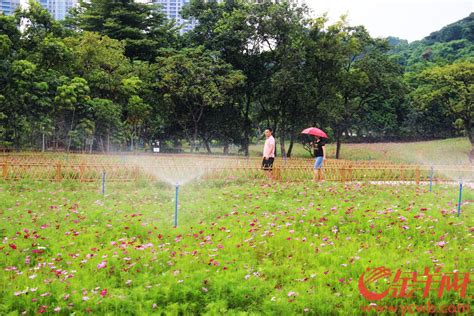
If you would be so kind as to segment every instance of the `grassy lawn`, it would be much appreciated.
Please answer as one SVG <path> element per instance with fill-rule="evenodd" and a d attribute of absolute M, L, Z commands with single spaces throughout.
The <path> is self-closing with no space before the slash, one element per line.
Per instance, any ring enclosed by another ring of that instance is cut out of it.
<path fill-rule="evenodd" d="M 419 142 L 395 143 L 374 143 L 352 144 L 342 144 L 341 149 L 341 159 L 354 160 L 379 160 L 390 161 L 398 163 L 442 164 L 451 164 L 468 163 L 468 154 L 471 149 L 471 146 L 467 138 L 455 138 L 451 139 Z M 303 148 L 301 144 L 295 144 L 293 151 L 293 156 L 298 157 L 310 157 L 309 153 Z M 328 158 L 334 158 L 336 153 L 336 146 L 334 142 L 327 145 L 327 154 Z M 259 156 L 263 147 L 263 144 L 252 145 L 250 149 L 251 155 Z"/>
<path fill-rule="evenodd" d="M 360 295 L 357 282 L 365 269 L 384 266 L 394 271 L 422 273 L 426 266 L 432 273 L 437 266 L 443 272 L 472 272 L 474 191 L 466 187 L 461 217 L 456 215 L 457 189 L 452 186 L 435 186 L 432 194 L 423 186 L 379 186 L 364 184 L 337 184 L 287 183 L 237 182 L 216 181 L 189 184 L 181 188 L 179 228 L 173 228 L 174 189 L 168 186 L 143 182 L 128 184 L 109 184 L 104 198 L 98 184 L 68 183 L 59 184 L 26 182 L 0 183 L 0 233 L 2 240 L 0 247 L 0 315 L 33 314 L 44 312 L 54 314 L 149 314 L 163 312 L 170 315 L 270 314 L 353 315 L 361 313 L 361 307 L 372 303 Z M 400 306 L 406 304 L 445 304 L 472 303 L 472 298 L 461 298 L 459 291 L 451 290 L 438 299 L 436 290 L 424 298 L 422 291 L 415 292 L 412 298 L 386 298 L 376 303 Z M 374 291 L 382 292 L 390 283 L 378 283 Z M 472 296 L 472 281 L 468 290 Z"/>

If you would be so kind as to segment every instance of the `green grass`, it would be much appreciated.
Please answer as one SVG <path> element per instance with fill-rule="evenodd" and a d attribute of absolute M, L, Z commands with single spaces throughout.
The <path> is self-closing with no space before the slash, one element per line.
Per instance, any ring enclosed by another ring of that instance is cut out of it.
<path fill-rule="evenodd" d="M 118 314 L 122 315 L 162 313 L 170 315 L 221 314 L 250 315 L 265 314 L 286 315 L 307 313 L 312 315 L 359 314 L 361 306 L 370 304 L 360 295 L 357 284 L 360 276 L 367 268 L 384 266 L 394 271 L 401 269 L 406 273 L 439 267 L 445 272 L 467 272 L 472 270 L 473 189 L 465 188 L 462 217 L 456 217 L 457 188 L 447 186 L 435 186 L 432 194 L 423 186 L 373 186 L 366 184 L 351 184 L 275 183 L 269 186 L 260 182 L 240 182 L 216 181 L 191 184 L 181 187 L 179 228 L 173 228 L 174 189 L 168 186 L 143 182 L 131 184 L 112 184 L 107 186 L 107 195 L 102 197 L 98 184 L 65 183 L 61 184 L 24 182 L 0 183 L 0 236 L 2 240 L 0 247 L 0 314 L 33 314 L 41 312 L 67 314 Z M 428 299 L 434 304 L 453 303 L 473 303 L 467 298 L 461 298 L 459 292 L 451 291 L 439 298 L 433 292 Z M 412 299 L 386 298 L 377 304 L 425 304 L 427 300 L 418 291 Z"/>
<path fill-rule="evenodd" d="M 363 144 L 342 144 L 341 154 L 343 159 L 358 160 L 382 160 L 400 163 L 437 164 L 460 164 L 469 163 L 468 158 L 468 154 L 471 149 L 471 146 L 467 138 L 456 138 L 443 140 L 417 142 L 401 143 L 385 143 Z M 331 154 L 335 154 L 335 148 L 328 147 Z"/>
<path fill-rule="evenodd" d="M 350 160 L 380 160 L 401 163 L 438 164 L 451 164 L 468 163 L 468 154 L 471 149 L 471 146 L 467 138 L 455 138 L 442 140 L 416 142 L 396 143 L 372 143 L 350 144 L 343 143 L 341 146 L 340 158 Z M 293 157 L 309 157 L 309 154 L 300 143 L 294 144 Z M 336 152 L 336 143 L 331 143 L 327 145 L 327 158 L 335 158 Z M 250 145 L 250 153 L 254 156 L 260 156 L 263 144 Z"/>

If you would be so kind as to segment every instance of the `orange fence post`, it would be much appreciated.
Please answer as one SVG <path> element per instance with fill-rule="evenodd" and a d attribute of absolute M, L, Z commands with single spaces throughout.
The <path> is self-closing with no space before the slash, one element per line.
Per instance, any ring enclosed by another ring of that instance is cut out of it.
<path fill-rule="evenodd" d="M 62 180 L 61 173 L 61 164 L 59 161 L 56 165 L 56 182 L 60 182 Z"/>
<path fill-rule="evenodd" d="M 85 166 L 83 162 L 79 167 L 80 173 L 79 178 L 81 183 L 82 182 L 84 181 L 84 176 Z"/>
<path fill-rule="evenodd" d="M 347 168 L 342 167 L 340 170 L 341 178 L 341 182 L 345 182 L 346 181 L 345 170 Z"/>
<path fill-rule="evenodd" d="M 134 170 L 134 180 L 137 181 L 138 181 L 139 175 L 139 167 L 135 167 Z"/>
<path fill-rule="evenodd" d="M 278 168 L 274 168 L 272 172 L 273 174 L 274 179 L 277 180 L 281 180 L 281 172 L 279 168 L 277 167 Z"/>
<path fill-rule="evenodd" d="M 3 179 L 6 180 L 8 179 L 8 162 L 5 162 L 3 165 Z"/>
<path fill-rule="evenodd" d="M 420 182 L 420 170 L 418 167 L 415 171 L 415 179 L 417 186 Z"/>

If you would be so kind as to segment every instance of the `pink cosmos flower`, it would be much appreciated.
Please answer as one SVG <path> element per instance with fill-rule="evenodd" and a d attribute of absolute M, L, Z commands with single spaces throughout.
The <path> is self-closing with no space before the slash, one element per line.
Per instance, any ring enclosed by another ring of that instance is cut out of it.
<path fill-rule="evenodd" d="M 101 297 L 105 297 L 107 294 L 107 289 L 102 289 L 104 290 L 100 291 L 100 295 Z"/>
<path fill-rule="evenodd" d="M 105 268 L 107 265 L 107 261 L 103 261 L 97 265 L 97 268 L 100 269 Z"/>

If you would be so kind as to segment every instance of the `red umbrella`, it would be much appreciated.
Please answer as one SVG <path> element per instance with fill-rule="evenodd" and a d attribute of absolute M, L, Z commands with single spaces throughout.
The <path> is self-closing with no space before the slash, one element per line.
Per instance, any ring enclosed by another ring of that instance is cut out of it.
<path fill-rule="evenodd" d="M 304 129 L 304 130 L 300 133 L 305 134 L 316 136 L 327 138 L 328 138 L 327 134 L 325 132 L 318 128 L 312 127 Z"/>

